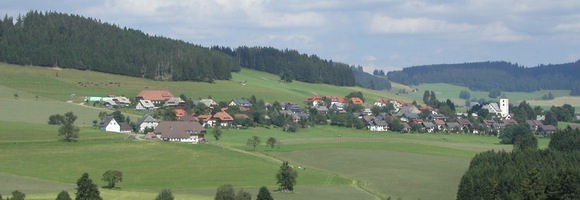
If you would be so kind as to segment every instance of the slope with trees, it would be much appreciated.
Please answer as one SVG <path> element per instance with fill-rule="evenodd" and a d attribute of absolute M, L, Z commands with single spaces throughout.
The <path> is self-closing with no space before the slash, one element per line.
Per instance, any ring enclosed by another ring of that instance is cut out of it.
<path fill-rule="evenodd" d="M 473 90 L 483 91 L 518 92 L 529 92 L 541 90 L 571 90 L 571 95 L 580 95 L 580 60 L 575 62 L 560 64 L 541 65 L 536 67 L 527 68 L 516 64 L 502 61 L 498 62 L 483 62 L 456 64 L 445 64 L 418 66 L 409 67 L 399 71 L 394 71 L 387 74 L 390 80 L 409 85 L 416 85 L 424 83 L 449 83 L 468 87 Z"/>
<path fill-rule="evenodd" d="M 231 78 L 231 71 L 236 69 L 236 63 L 233 58 L 220 52 L 181 41 L 158 36 L 151 36 L 138 30 L 124 28 L 95 19 L 74 15 L 51 12 L 30 11 L 23 16 L 19 16 L 15 19 L 6 15 L 0 22 L 0 61 L 8 63 L 23 65 L 31 65 L 81 69 L 138 77 L 157 79 L 183 81 L 204 81 L 223 80 Z"/>

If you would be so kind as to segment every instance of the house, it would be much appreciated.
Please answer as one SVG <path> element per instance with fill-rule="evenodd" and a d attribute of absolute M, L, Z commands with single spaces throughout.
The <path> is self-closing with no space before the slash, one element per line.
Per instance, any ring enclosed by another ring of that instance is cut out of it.
<path fill-rule="evenodd" d="M 183 100 L 179 97 L 174 97 L 169 99 L 164 103 L 163 107 L 179 108 L 184 108 L 185 106 L 185 101 Z"/>
<path fill-rule="evenodd" d="M 434 122 L 432 123 L 434 123 L 437 130 L 442 130 L 443 132 L 446 128 L 445 125 L 445 121 L 436 119 L 432 121 Z"/>
<path fill-rule="evenodd" d="M 360 98 L 356 97 L 352 97 L 351 99 L 350 97 L 350 103 L 357 105 L 363 105 L 364 103 L 364 101 Z"/>
<path fill-rule="evenodd" d="M 120 96 L 117 96 L 113 97 L 106 97 L 102 98 L 102 101 L 104 101 L 104 105 L 108 107 L 114 107 L 112 106 L 122 107 L 126 107 L 130 105 L 131 103 L 131 102 L 128 98 Z"/>
<path fill-rule="evenodd" d="M 460 131 L 462 128 L 460 124 L 456 122 L 447 122 L 446 125 L 446 130 L 456 132 L 456 131 Z"/>
<path fill-rule="evenodd" d="M 120 133 L 121 131 L 121 127 L 119 123 L 115 120 L 113 116 L 105 116 L 101 121 L 99 125 L 99 129 L 104 131 L 111 132 L 115 132 Z"/>
<path fill-rule="evenodd" d="M 223 127 L 230 126 L 233 124 L 234 118 L 226 112 L 225 112 L 221 111 L 223 112 L 218 112 L 211 117 L 218 123 L 218 125 Z"/>
<path fill-rule="evenodd" d="M 316 107 L 315 107 L 318 113 L 321 113 L 326 115 L 327 113 L 328 115 L 329 109 L 325 106 L 318 106 Z"/>
<path fill-rule="evenodd" d="M 204 138 L 206 131 L 198 122 L 182 121 L 161 121 L 154 131 L 156 135 L 160 135 L 160 139 L 164 141 L 185 142 L 198 143 L 206 140 Z"/>
<path fill-rule="evenodd" d="M 344 110 L 344 103 L 337 102 L 333 102 L 331 105 L 331 108 L 335 110 L 342 111 Z"/>
<path fill-rule="evenodd" d="M 156 119 L 149 115 L 147 115 L 142 117 L 137 121 L 136 125 L 138 128 L 138 132 L 143 133 L 146 128 L 155 129 L 158 124 L 158 122 Z"/>
<path fill-rule="evenodd" d="M 202 99 L 201 98 L 200 103 L 206 104 L 205 105 L 210 108 L 215 108 L 213 107 L 218 106 L 218 103 L 212 99 Z"/>
<path fill-rule="evenodd" d="M 411 126 L 407 123 L 401 123 L 403 127 L 402 131 L 407 132 L 411 131 Z"/>
<path fill-rule="evenodd" d="M 136 110 L 141 111 L 152 111 L 156 109 L 156 108 L 152 101 L 148 100 L 139 100 L 136 107 Z"/>
<path fill-rule="evenodd" d="M 312 97 L 308 97 L 304 102 L 308 105 L 313 105 L 314 102 L 321 101 L 323 100 L 322 97 L 318 96 L 310 96 Z"/>
<path fill-rule="evenodd" d="M 155 133 L 156 132 L 150 132 L 145 135 L 145 139 L 150 140 L 159 139 Z"/>
<path fill-rule="evenodd" d="M 485 126 L 491 129 L 491 128 L 495 127 L 496 122 L 493 120 L 484 120 L 482 121 Z"/>
<path fill-rule="evenodd" d="M 363 109 L 362 113 L 366 115 L 372 115 L 372 107 L 369 105 L 365 105 Z"/>
<path fill-rule="evenodd" d="M 467 119 L 457 119 L 456 122 L 460 125 L 462 130 L 466 128 L 472 127 L 471 126 L 471 122 Z"/>
<path fill-rule="evenodd" d="M 538 132 L 544 135 L 548 135 L 553 134 L 557 131 L 557 128 L 555 126 L 551 125 L 544 125 L 539 127 Z"/>
<path fill-rule="evenodd" d="M 441 114 L 430 114 L 427 118 L 427 120 L 439 120 L 446 121 L 447 117 L 445 115 Z"/>
<path fill-rule="evenodd" d="M 142 90 L 135 98 L 136 101 L 143 100 L 149 100 L 153 103 L 156 104 L 160 104 L 174 97 L 168 90 Z"/>
<path fill-rule="evenodd" d="M 373 105 L 375 106 L 382 107 L 386 107 L 390 102 L 389 100 L 385 99 L 379 99 L 375 101 Z"/>
<path fill-rule="evenodd" d="M 231 101 L 228 105 L 230 106 L 247 107 L 252 107 L 252 105 L 248 100 L 244 99 L 235 99 Z"/>
<path fill-rule="evenodd" d="M 297 104 L 287 104 L 286 109 L 287 110 L 289 110 L 293 112 L 294 113 L 298 113 L 302 112 L 302 108 Z"/>
<path fill-rule="evenodd" d="M 435 128 L 435 125 L 431 122 L 423 122 L 422 124 L 425 130 L 429 133 L 430 133 L 434 132 Z"/>
<path fill-rule="evenodd" d="M 130 133 L 134 130 L 133 129 L 127 122 L 122 122 L 120 123 L 119 124 L 120 128 L 119 132 L 122 133 Z"/>
<path fill-rule="evenodd" d="M 244 114 L 234 114 L 234 119 L 249 119 L 250 117 L 248 115 Z"/>
<path fill-rule="evenodd" d="M 538 120 L 526 120 L 526 124 L 530 127 L 530 129 L 535 131 L 539 131 L 539 128 L 542 126 L 544 126 L 542 122 Z"/>
<path fill-rule="evenodd" d="M 406 113 L 409 114 L 407 113 L 411 113 L 418 114 L 422 112 L 416 107 L 417 106 L 412 105 L 408 106 L 404 106 L 399 109 L 396 114 L 396 116 L 401 116 Z"/>
<path fill-rule="evenodd" d="M 212 115 L 197 115 L 199 116 L 195 117 L 199 123 L 200 123 L 205 127 L 213 127 L 214 123 L 215 125 L 215 121 L 212 117 Z"/>
<path fill-rule="evenodd" d="M 410 113 L 410 112 L 408 113 L 404 113 L 402 114 L 404 115 L 400 116 L 400 120 L 404 122 L 408 122 L 413 120 L 415 119 L 419 119 L 419 118 L 418 114 L 414 113 Z"/>
<path fill-rule="evenodd" d="M 188 114 L 187 113 L 184 109 L 175 109 L 176 118 L 179 119 L 181 119 Z"/>
<path fill-rule="evenodd" d="M 368 125 L 367 126 L 370 131 L 388 131 L 388 125 L 386 121 L 382 120 L 374 120 Z"/>
<path fill-rule="evenodd" d="M 567 129 L 576 130 L 576 129 L 580 130 L 580 124 L 568 124 L 567 127 Z"/>

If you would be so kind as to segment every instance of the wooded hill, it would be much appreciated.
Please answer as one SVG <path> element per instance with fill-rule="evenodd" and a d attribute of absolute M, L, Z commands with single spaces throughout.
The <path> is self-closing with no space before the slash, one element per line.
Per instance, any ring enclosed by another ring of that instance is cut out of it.
<path fill-rule="evenodd" d="M 571 95 L 580 95 L 580 60 L 572 63 L 543 65 L 535 67 L 528 68 L 520 66 L 516 64 L 501 61 L 497 62 L 483 62 L 456 64 L 446 64 L 430 65 L 409 67 L 399 71 L 388 72 L 389 80 L 409 85 L 417 85 L 423 83 L 449 83 L 468 87 L 473 90 L 479 90 L 488 91 L 495 90 L 511 92 L 530 92 L 544 89 L 567 90 L 571 90 Z"/>
<path fill-rule="evenodd" d="M 325 83 L 340 86 L 355 86 L 355 79 L 349 65 L 321 59 L 315 55 L 302 54 L 294 50 L 280 50 L 270 47 L 239 47 L 234 50 L 228 47 L 218 47 L 208 48 L 173 39 L 157 36 L 151 36 L 135 29 L 124 28 L 95 19 L 74 15 L 51 12 L 44 12 L 32 11 L 22 16 L 18 16 L 15 20 L 11 17 L 6 16 L 0 20 L 0 62 L 22 65 L 32 65 L 90 70 L 108 73 L 162 80 L 212 82 L 216 80 L 230 80 L 232 71 L 240 71 L 240 66 L 276 74 L 286 73 L 290 78 L 310 83 Z"/>

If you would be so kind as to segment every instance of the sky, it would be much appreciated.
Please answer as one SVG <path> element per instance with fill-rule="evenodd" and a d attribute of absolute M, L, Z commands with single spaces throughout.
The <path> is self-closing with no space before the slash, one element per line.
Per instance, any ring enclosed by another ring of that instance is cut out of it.
<path fill-rule="evenodd" d="M 488 61 L 506 61 L 529 67 L 545 64 L 573 62 L 580 59 L 580 0 L 443 0 L 433 1 L 423 0 L 231 0 L 49 0 L 1 0 L 0 5 L 0 14 L 16 17 L 31 10 L 61 12 L 99 19 L 119 26 L 141 30 L 147 34 L 164 36 L 208 47 L 216 45 L 232 47 L 245 46 L 269 46 L 281 49 L 295 49 L 302 53 L 317 55 L 321 58 L 363 67 L 368 72 L 377 69 L 390 71 L 418 65 Z"/>

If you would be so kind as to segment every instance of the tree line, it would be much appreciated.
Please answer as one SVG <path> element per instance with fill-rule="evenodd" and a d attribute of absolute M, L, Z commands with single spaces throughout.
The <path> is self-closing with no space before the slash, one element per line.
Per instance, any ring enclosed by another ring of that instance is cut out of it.
<path fill-rule="evenodd" d="M 239 66 L 247 68 L 285 76 L 280 78 L 286 81 L 291 80 L 296 80 L 309 83 L 322 83 L 340 86 L 355 86 L 355 78 L 351 70 L 351 66 L 347 64 L 319 58 L 317 55 L 312 55 L 302 54 L 295 50 L 289 50 L 287 49 L 281 50 L 271 47 L 252 47 L 242 46 L 232 49 L 228 47 L 214 46 L 211 49 L 223 52 L 237 59 Z"/>
<path fill-rule="evenodd" d="M 527 126 L 523 125 L 514 125 L 506 130 L 502 142 L 514 144 L 514 150 L 510 152 L 501 151 L 497 152 L 493 150 L 477 154 L 472 160 L 468 169 L 463 176 L 458 188 L 457 199 L 580 199 L 580 130 L 574 130 L 570 129 L 560 130 L 553 135 L 547 149 L 537 150 L 537 141 Z"/>
<path fill-rule="evenodd" d="M 495 90 L 509 92 L 531 92 L 541 90 L 571 90 L 571 95 L 580 95 L 580 60 L 575 62 L 560 64 L 541 65 L 536 67 L 527 68 L 516 64 L 502 61 L 492 62 L 482 62 L 455 64 L 445 64 L 416 66 L 405 68 L 399 71 L 392 71 L 387 74 L 389 80 L 409 85 L 416 85 L 424 83 L 449 83 L 468 87 L 472 90 L 481 91 L 491 91 Z"/>
<path fill-rule="evenodd" d="M 154 79 L 182 81 L 203 81 L 208 82 L 230 79 L 232 70 L 236 70 L 237 63 L 233 58 L 220 52 L 181 41 L 160 36 L 151 36 L 140 31 L 128 28 L 124 28 L 95 19 L 63 13 L 30 11 L 23 16 L 19 16 L 15 19 L 6 15 L 0 22 L 0 61 L 13 64 L 68 68 L 97 71 L 101 72 Z"/>

